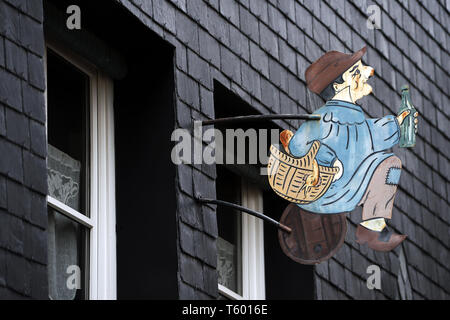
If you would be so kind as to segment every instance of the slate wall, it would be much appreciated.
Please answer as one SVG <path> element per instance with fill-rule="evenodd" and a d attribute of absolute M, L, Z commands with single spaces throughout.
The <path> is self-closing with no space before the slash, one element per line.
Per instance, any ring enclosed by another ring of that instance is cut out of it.
<path fill-rule="evenodd" d="M 400 100 L 399 90 L 402 84 L 410 83 L 413 101 L 421 113 L 419 136 L 416 148 L 407 150 L 395 148 L 404 165 L 391 226 L 409 236 L 404 245 L 413 298 L 446 298 L 450 297 L 449 248 L 449 179 L 448 72 L 443 66 L 448 65 L 449 29 L 444 22 L 449 20 L 448 2 L 436 1 L 429 5 L 416 1 L 363 1 L 225 0 L 131 1 L 121 0 L 123 4 L 152 29 L 176 46 L 176 73 L 177 123 L 179 127 L 190 128 L 192 120 L 214 118 L 213 97 L 213 79 L 217 80 L 262 113 L 276 112 L 299 113 L 310 112 L 322 105 L 322 100 L 305 89 L 304 72 L 308 65 L 328 50 L 355 51 L 367 44 L 368 52 L 364 60 L 375 68 L 376 76 L 373 81 L 375 95 L 364 99 L 361 103 L 368 116 L 375 117 L 396 113 Z M 187 166 L 178 166 L 179 266 L 180 298 L 204 299 L 217 297 L 217 290 L 215 242 L 217 231 L 214 211 L 207 207 L 200 208 L 191 197 L 198 192 L 205 196 L 215 196 L 214 167 L 202 165 Z M 355 224 L 361 220 L 357 209 L 350 217 L 347 240 L 337 257 L 316 267 L 316 294 L 318 299 L 354 298 L 389 299 L 399 298 L 397 276 L 399 271 L 398 252 L 380 254 L 359 246 L 354 240 Z M 368 290 L 366 286 L 366 267 L 373 264 L 381 266 L 382 291 Z M 367 7 L 372 4 L 379 5 L 382 25 L 381 30 L 370 30 L 366 27 Z"/>
<path fill-rule="evenodd" d="M 47 240 L 46 236 L 47 216 L 45 195 L 47 191 L 46 170 L 46 142 L 44 94 L 45 86 L 43 61 L 44 47 L 42 2 L 38 0 L 29 1 L 21 0 L 0 0 L 0 298 L 47 298 Z"/>
<path fill-rule="evenodd" d="M 368 49 L 364 61 L 375 68 L 374 95 L 363 99 L 361 103 L 368 116 L 375 117 L 396 113 L 400 99 L 399 91 L 402 84 L 409 82 L 413 101 L 421 113 L 417 146 L 413 149 L 394 149 L 404 165 L 391 226 L 409 236 L 403 246 L 414 299 L 450 298 L 449 171 L 449 73 L 444 67 L 449 65 L 449 1 L 438 0 L 427 2 L 411 1 L 387 1 L 229 0 L 117 0 L 152 30 L 176 47 L 175 65 L 177 126 L 190 129 L 193 120 L 214 118 L 213 93 L 213 79 L 234 92 L 260 112 L 309 113 L 322 105 L 323 101 L 305 88 L 304 75 L 307 66 L 328 50 L 352 52 L 367 44 Z M 8 159 L 0 157 L 0 201 L 2 224 L 11 228 L 10 237 L 0 232 L 0 293 L 38 297 L 45 289 L 45 284 L 40 282 L 45 274 L 45 242 L 33 241 L 36 247 L 31 250 L 26 239 L 40 239 L 45 236 L 46 213 L 43 201 L 45 192 L 45 151 L 43 125 L 42 17 L 41 1 L 10 1 L 0 1 L 0 54 L 0 67 L 0 155 L 8 154 Z M 193 194 L 215 197 L 215 167 L 203 165 L 184 165 L 177 168 L 178 208 L 179 293 L 181 299 L 213 299 L 217 297 L 216 250 L 217 225 L 214 208 L 198 206 L 193 199 Z M 398 250 L 388 254 L 379 254 L 358 245 L 354 240 L 354 232 L 361 215 L 356 211 L 350 216 L 347 241 L 336 257 L 315 267 L 317 299 L 359 298 L 378 299 L 399 299 L 397 280 L 399 269 Z M 369 291 L 366 286 L 366 267 L 374 263 L 382 268 L 382 291 Z M 382 14 L 382 30 L 370 30 L 366 28 L 367 6 L 377 4 Z M 19 62 L 8 59 L 8 51 L 15 50 L 20 54 L 12 54 Z M 26 274 L 25 284 L 18 274 Z"/>

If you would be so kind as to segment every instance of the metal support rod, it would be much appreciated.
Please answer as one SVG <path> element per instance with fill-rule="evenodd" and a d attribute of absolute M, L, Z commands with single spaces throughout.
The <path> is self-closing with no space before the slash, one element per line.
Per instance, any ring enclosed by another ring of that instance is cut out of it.
<path fill-rule="evenodd" d="M 249 121 L 261 121 L 279 119 L 292 119 L 315 120 L 320 120 L 322 116 L 311 114 L 313 115 L 307 114 L 271 114 L 267 115 L 257 115 L 239 116 L 226 118 L 222 118 L 202 121 L 202 125 L 207 125 L 227 123 L 233 123 Z"/>
<path fill-rule="evenodd" d="M 251 215 L 259 218 L 279 228 L 288 233 L 292 233 L 292 229 L 277 221 L 261 213 L 242 206 L 221 200 L 202 198 L 203 197 L 197 195 L 196 200 L 203 203 L 207 203 L 225 206 L 228 207 L 241 211 L 245 212 Z"/>

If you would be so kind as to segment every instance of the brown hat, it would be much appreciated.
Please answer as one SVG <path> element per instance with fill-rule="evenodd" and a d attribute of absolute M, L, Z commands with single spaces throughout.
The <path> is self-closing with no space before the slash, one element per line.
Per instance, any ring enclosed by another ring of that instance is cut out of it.
<path fill-rule="evenodd" d="M 305 73 L 305 77 L 307 86 L 313 93 L 319 94 L 331 83 L 349 68 L 358 61 L 359 61 L 366 51 L 366 47 L 364 47 L 352 55 L 336 51 L 330 51 L 326 53 L 309 66 Z"/>

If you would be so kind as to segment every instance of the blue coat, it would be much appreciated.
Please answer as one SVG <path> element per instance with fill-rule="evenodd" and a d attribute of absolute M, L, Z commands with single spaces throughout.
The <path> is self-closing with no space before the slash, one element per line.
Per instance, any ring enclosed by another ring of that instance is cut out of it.
<path fill-rule="evenodd" d="M 340 179 L 333 182 L 324 195 L 312 203 L 304 205 L 299 204 L 300 207 L 311 212 L 326 214 L 345 212 L 350 212 L 358 205 L 367 188 L 374 171 L 381 162 L 394 154 L 385 152 L 399 142 L 400 128 L 396 117 L 391 115 L 376 119 L 366 119 L 360 106 L 351 103 L 338 100 L 331 100 L 313 113 L 321 115 L 321 121 L 307 121 L 299 128 L 289 143 L 289 150 L 293 156 L 302 157 L 308 152 L 314 139 L 320 141 L 321 145 L 316 157 L 319 164 L 325 166 L 333 166 L 333 162 L 338 159 L 343 163 L 343 173 Z"/>

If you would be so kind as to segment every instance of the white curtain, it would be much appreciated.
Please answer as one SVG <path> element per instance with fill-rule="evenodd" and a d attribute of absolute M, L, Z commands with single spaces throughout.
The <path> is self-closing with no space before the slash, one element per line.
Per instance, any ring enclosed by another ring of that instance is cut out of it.
<path fill-rule="evenodd" d="M 79 240 L 82 226 L 49 207 L 48 212 L 48 261 L 49 283 L 49 295 L 51 299 L 58 300 L 74 300 L 76 293 L 76 289 L 70 289 L 66 282 L 71 274 L 67 274 L 67 268 L 72 265 L 78 265 L 79 261 Z M 48 149 L 48 191 L 50 196 L 78 211 L 80 210 L 80 179 L 81 163 L 49 144 Z"/>

